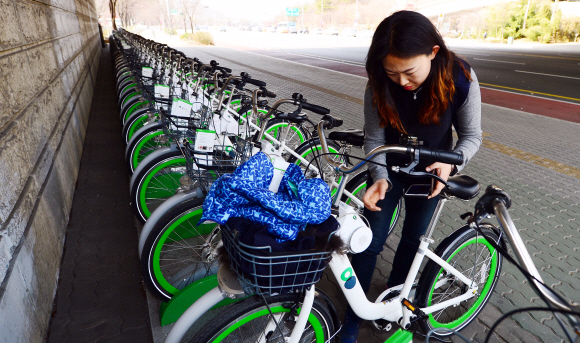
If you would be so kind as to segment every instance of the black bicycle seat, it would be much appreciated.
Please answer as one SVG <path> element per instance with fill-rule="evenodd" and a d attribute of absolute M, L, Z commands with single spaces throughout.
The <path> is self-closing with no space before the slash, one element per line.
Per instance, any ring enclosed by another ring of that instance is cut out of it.
<path fill-rule="evenodd" d="M 341 130 L 330 132 L 328 138 L 332 140 L 343 141 L 349 144 L 356 146 L 362 146 L 364 143 L 364 137 L 365 135 L 363 130 L 353 129 L 344 129 L 346 130 Z"/>
<path fill-rule="evenodd" d="M 447 181 L 447 186 L 442 190 L 449 195 L 451 195 L 463 200 L 468 200 L 473 198 L 479 194 L 480 188 L 478 181 L 466 175 L 458 175 L 450 177 Z"/>

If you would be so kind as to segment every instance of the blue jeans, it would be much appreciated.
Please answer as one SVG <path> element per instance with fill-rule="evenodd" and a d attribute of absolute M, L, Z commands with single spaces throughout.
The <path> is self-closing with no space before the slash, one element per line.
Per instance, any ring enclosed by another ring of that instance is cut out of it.
<path fill-rule="evenodd" d="M 377 206 L 381 208 L 381 211 L 364 210 L 364 216 L 368 219 L 373 235 L 373 239 L 369 247 L 363 252 L 352 256 L 352 266 L 358 280 L 364 292 L 368 292 L 375 267 L 377 257 L 382 251 L 389 234 L 390 223 L 396 207 L 406 188 L 410 185 L 425 181 L 415 178 L 403 178 L 391 175 L 392 189 L 385 194 L 385 199 L 377 201 Z M 387 282 L 387 288 L 404 283 L 418 248 L 421 236 L 425 233 L 438 202 L 439 196 L 431 199 L 412 197 L 405 197 L 404 204 L 406 212 L 402 230 L 402 236 L 394 257 L 392 270 Z M 350 308 L 346 311 L 349 316 L 354 314 Z M 373 180 L 369 180 L 368 188 Z"/>

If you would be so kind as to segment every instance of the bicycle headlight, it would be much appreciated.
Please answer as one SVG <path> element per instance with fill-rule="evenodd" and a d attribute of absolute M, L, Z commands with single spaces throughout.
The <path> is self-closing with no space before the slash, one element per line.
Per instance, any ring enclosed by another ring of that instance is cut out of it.
<path fill-rule="evenodd" d="M 359 253 L 365 251 L 371 243 L 373 235 L 371 230 L 368 226 L 363 226 L 358 228 L 353 232 L 348 241 L 348 245 L 352 253 Z"/>

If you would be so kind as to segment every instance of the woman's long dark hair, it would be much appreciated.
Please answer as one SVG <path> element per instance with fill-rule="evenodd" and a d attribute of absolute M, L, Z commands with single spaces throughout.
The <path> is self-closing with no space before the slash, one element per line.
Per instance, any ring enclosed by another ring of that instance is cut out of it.
<path fill-rule="evenodd" d="M 440 34 L 431 22 L 421 14 L 411 11 L 399 11 L 384 19 L 378 26 L 373 38 L 367 57 L 366 68 L 369 79 L 370 87 L 373 93 L 373 106 L 377 107 L 379 114 L 381 127 L 391 126 L 402 133 L 406 133 L 403 127 L 395 106 L 393 99 L 388 90 L 388 77 L 384 69 L 382 61 L 388 55 L 405 59 L 423 55 L 430 55 L 434 46 L 438 45 L 440 49 L 431 63 L 431 70 L 423 85 L 424 89 L 428 90 L 428 95 L 424 104 L 419 113 L 419 122 L 424 125 L 435 124 L 439 125 L 440 117 L 447 108 L 455 92 L 453 77 L 453 65 L 457 58 L 455 54 L 448 50 Z M 470 72 L 466 70 L 462 63 L 458 63 L 467 78 L 471 80 Z"/>

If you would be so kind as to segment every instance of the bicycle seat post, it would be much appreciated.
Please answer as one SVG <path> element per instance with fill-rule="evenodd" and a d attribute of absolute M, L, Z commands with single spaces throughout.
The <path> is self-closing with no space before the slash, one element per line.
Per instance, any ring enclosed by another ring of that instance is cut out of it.
<path fill-rule="evenodd" d="M 421 240 L 427 240 L 428 243 L 432 242 L 432 237 L 434 230 L 436 226 L 445 204 L 449 199 L 442 195 L 439 198 L 436 208 L 433 214 L 427 229 L 425 233 L 421 238 Z"/>

